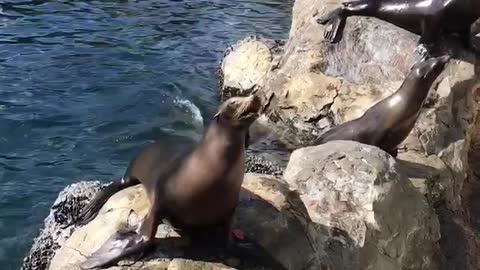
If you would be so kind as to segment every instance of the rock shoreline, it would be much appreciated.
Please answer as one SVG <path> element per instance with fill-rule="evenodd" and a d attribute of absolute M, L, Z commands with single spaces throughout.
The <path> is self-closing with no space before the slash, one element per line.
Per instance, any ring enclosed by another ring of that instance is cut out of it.
<path fill-rule="evenodd" d="M 414 128 L 406 140 L 400 145 L 399 156 L 395 159 L 376 147 L 348 141 L 336 141 L 313 147 L 310 143 L 331 127 L 358 117 L 368 108 L 397 89 L 414 61 L 414 50 L 419 37 L 377 19 L 351 17 L 347 22 L 343 39 L 335 46 L 323 40 L 324 27 L 316 23 L 316 18 L 338 5 L 340 1 L 296 0 L 293 10 L 292 24 L 288 39 L 284 41 L 248 37 L 231 46 L 226 52 L 219 71 L 221 100 L 255 91 L 265 100 L 266 112 L 250 129 L 251 142 L 247 156 L 247 173 L 234 223 L 259 242 L 273 259 L 288 269 L 356 269 L 389 270 L 412 269 L 467 270 L 480 268 L 480 226 L 473 190 L 479 190 L 474 158 L 478 153 L 480 121 L 477 115 L 480 85 L 480 59 L 471 52 L 463 51 L 453 41 L 447 41 L 458 57 L 450 62 L 434 86 Z M 145 198 L 140 188 L 132 187 L 117 194 L 104 206 L 95 220 L 81 228 L 64 227 L 101 187 L 100 181 L 86 181 L 68 186 L 61 192 L 45 222 L 44 228 L 34 243 L 30 255 L 26 257 L 22 270 L 76 269 L 83 254 L 88 254 L 125 221 L 126 209 L 135 209 L 138 214 L 145 211 Z M 266 269 L 256 263 L 242 262 L 234 268 L 222 263 L 215 263 L 204 259 L 178 259 L 183 253 L 174 253 L 175 259 L 160 259 L 166 251 L 156 251 L 154 255 L 133 266 L 123 265 L 115 269 Z M 92 239 L 92 232 L 102 230 L 101 236 Z M 163 229 L 160 236 L 169 235 L 169 230 Z"/>
<path fill-rule="evenodd" d="M 37 238 L 35 238 L 29 254 L 24 260 L 21 270 L 33 270 L 48 269 L 49 264 L 55 253 L 65 242 L 71 235 L 75 228 L 72 226 L 67 226 L 75 217 L 79 212 L 93 197 L 103 186 L 99 181 L 82 181 L 70 185 L 60 192 L 51 209 L 49 214 L 45 220 L 44 225 Z"/>

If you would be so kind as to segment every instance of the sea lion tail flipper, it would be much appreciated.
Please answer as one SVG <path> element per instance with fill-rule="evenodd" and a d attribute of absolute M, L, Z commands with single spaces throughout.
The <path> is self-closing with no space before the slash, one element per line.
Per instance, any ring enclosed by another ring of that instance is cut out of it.
<path fill-rule="evenodd" d="M 101 208 L 107 201 L 112 195 L 121 190 L 139 183 L 139 182 L 134 180 L 124 181 L 119 182 L 112 183 L 100 191 L 95 196 L 89 203 L 81 212 L 77 218 L 76 223 L 78 225 L 84 225 L 88 223 L 95 218 L 98 212 Z"/>
<path fill-rule="evenodd" d="M 158 221 L 163 216 L 162 211 L 157 210 L 158 203 L 152 206 L 146 217 L 140 222 L 134 210 L 131 210 L 127 219 L 127 228 L 119 230 L 115 233 L 97 250 L 88 257 L 80 266 L 84 269 L 90 269 L 100 267 L 110 266 L 127 257 L 135 256 L 134 260 L 136 261 L 141 259 L 145 253 L 152 245 L 152 240 L 157 230 Z"/>
<path fill-rule="evenodd" d="M 139 260 L 143 256 L 144 252 L 150 245 L 150 241 L 148 241 L 141 235 L 134 231 L 118 231 L 113 235 L 97 250 L 93 253 L 80 265 L 82 269 L 91 269 L 99 267 L 112 266 L 124 258 L 135 255 L 135 260 Z"/>

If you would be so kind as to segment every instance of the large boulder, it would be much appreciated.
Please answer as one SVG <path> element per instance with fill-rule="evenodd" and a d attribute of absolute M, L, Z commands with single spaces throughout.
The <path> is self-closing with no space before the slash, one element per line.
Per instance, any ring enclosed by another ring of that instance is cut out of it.
<path fill-rule="evenodd" d="M 256 174 L 247 174 L 244 183 L 240 201 L 234 219 L 234 227 L 242 229 L 250 238 L 255 239 L 265 251 L 264 263 L 262 267 L 255 262 L 241 261 L 239 268 L 232 268 L 226 264 L 218 257 L 184 258 L 188 255 L 181 250 L 157 250 L 141 261 L 133 265 L 127 260 L 120 263 L 120 268 L 114 267 L 108 269 L 257 269 L 280 269 L 274 265 L 280 265 L 288 269 L 328 269 L 328 261 L 322 249 L 317 250 L 311 241 L 314 237 L 310 228 L 311 224 L 306 210 L 297 193 L 289 190 L 286 183 L 272 176 Z M 78 269 L 81 262 L 89 255 L 97 249 L 118 229 L 124 226 L 132 209 L 141 219 L 148 210 L 149 204 L 143 186 L 139 185 L 121 191 L 112 196 L 102 208 L 96 218 L 86 225 L 77 229 L 59 250 L 51 261 L 49 270 Z M 179 236 L 169 226 L 161 224 L 156 236 L 158 238 Z"/>
<path fill-rule="evenodd" d="M 253 90 L 254 87 L 259 84 L 269 69 L 272 59 L 272 55 L 269 47 L 263 42 L 250 38 L 235 46 L 231 49 L 233 53 L 229 53 L 223 60 L 222 65 L 222 69 L 226 71 L 223 77 L 223 87 L 240 90 L 238 94 Z"/>
<path fill-rule="evenodd" d="M 440 226 L 436 215 L 425 199 L 399 171 L 398 165 L 393 158 L 379 148 L 348 141 L 333 141 L 323 145 L 299 149 L 293 152 L 284 177 L 291 187 L 299 191 L 313 221 L 331 229 L 331 236 L 318 239 L 320 247 L 331 246 L 326 251 L 334 263 L 333 269 L 347 269 L 396 270 L 413 269 L 434 270 L 439 269 L 439 260 L 440 248 L 438 242 L 440 238 Z"/>

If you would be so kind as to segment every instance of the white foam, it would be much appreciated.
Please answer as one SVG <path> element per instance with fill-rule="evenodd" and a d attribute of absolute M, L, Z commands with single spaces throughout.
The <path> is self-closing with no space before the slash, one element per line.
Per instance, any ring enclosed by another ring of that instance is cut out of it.
<path fill-rule="evenodd" d="M 177 97 L 174 101 L 174 105 L 179 105 L 187 108 L 191 113 L 193 117 L 193 119 L 192 123 L 195 127 L 196 128 L 200 130 L 203 129 L 204 122 L 203 119 L 202 115 L 199 108 L 192 102 L 190 100 L 182 99 Z"/>

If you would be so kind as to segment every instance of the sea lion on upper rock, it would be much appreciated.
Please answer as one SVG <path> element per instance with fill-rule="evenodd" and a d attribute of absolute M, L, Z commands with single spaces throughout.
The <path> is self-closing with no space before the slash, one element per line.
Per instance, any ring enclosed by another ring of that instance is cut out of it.
<path fill-rule="evenodd" d="M 181 234 L 215 225 L 224 225 L 226 240 L 230 234 L 230 221 L 238 202 L 245 169 L 245 135 L 250 125 L 257 119 L 261 106 L 261 101 L 257 96 L 231 98 L 223 103 L 199 143 L 195 145 L 169 142 L 165 144 L 160 142 L 147 147 L 131 162 L 121 183 L 111 185 L 98 194 L 86 208 L 80 219 L 80 223 L 85 223 L 92 219 L 101 207 L 116 191 L 141 183 L 146 191 L 151 206 L 143 222 L 133 230 L 125 232 L 118 232 L 108 240 L 80 266 L 85 269 L 110 265 L 129 255 L 142 253 L 151 243 L 161 219 L 165 219 L 175 227 L 181 229 Z"/>
<path fill-rule="evenodd" d="M 323 25 L 329 25 L 324 35 L 327 40 L 334 43 L 339 41 L 345 25 L 346 18 L 350 16 L 364 16 L 375 17 L 396 25 L 421 36 L 417 50 L 420 55 L 426 58 L 442 33 L 458 33 L 468 47 L 470 36 L 470 27 L 480 16 L 480 1 L 476 0 L 365 0 L 360 0 L 358 1 L 344 2 L 342 7 L 336 9 L 316 21 Z"/>
<path fill-rule="evenodd" d="M 397 147 L 408 135 L 413 128 L 421 108 L 425 101 L 431 86 L 443 70 L 450 57 L 448 56 L 443 56 L 423 61 L 419 61 L 414 65 L 399 89 L 393 94 L 377 103 L 367 110 L 361 117 L 334 127 L 321 135 L 315 144 L 322 144 L 334 140 L 349 140 L 376 146 L 396 157 L 397 153 Z"/>

